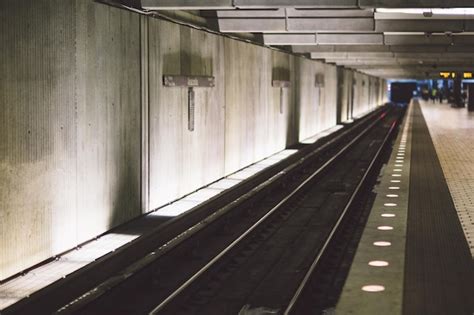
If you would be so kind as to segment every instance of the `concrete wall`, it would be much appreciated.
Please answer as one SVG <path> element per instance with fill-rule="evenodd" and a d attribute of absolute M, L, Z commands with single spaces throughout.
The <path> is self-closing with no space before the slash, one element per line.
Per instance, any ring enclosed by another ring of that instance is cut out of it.
<path fill-rule="evenodd" d="M 140 111 L 137 105 L 140 101 L 139 28 L 137 15 L 81 0 L 27 1 L 5 0 L 0 3 L 0 105 L 0 232 L 0 279 L 4 278 L 96 235 L 116 224 L 139 214 L 139 151 Z"/>
<path fill-rule="evenodd" d="M 339 84 L 340 88 L 338 103 L 340 107 L 340 112 L 339 121 L 344 122 L 352 119 L 368 112 L 374 109 L 378 106 L 387 102 L 386 85 L 386 81 L 382 79 L 370 76 L 347 69 L 342 69 L 341 71 Z"/>
<path fill-rule="evenodd" d="M 272 87 L 272 79 L 279 80 L 290 80 L 292 66 L 294 57 L 257 46 L 225 38 L 225 99 L 226 119 L 225 142 L 225 173 L 228 174 L 278 151 L 295 142 L 296 137 L 293 132 L 294 103 L 293 96 L 293 89 L 284 89 L 282 97 L 283 104 L 283 110 L 280 114 L 280 89 Z"/>
<path fill-rule="evenodd" d="M 374 109 L 379 105 L 383 104 L 385 102 L 379 102 L 379 97 L 377 96 L 380 92 L 377 86 L 376 81 L 381 82 L 381 79 L 375 78 L 358 72 L 354 72 L 353 79 L 354 88 L 353 91 L 353 108 L 352 112 L 354 117 L 358 117 L 364 114 L 369 112 Z"/>
<path fill-rule="evenodd" d="M 325 64 L 306 59 L 297 58 L 297 101 L 299 125 L 299 141 L 309 137 L 319 132 L 336 125 L 337 115 L 336 105 L 337 101 L 337 70 L 335 66 Z M 316 87 L 316 75 L 324 75 L 324 85 Z"/>
<path fill-rule="evenodd" d="M 3 0 L 0 4 L 0 102 L 0 234 L 0 280 L 97 235 L 141 213 L 155 208 L 336 124 L 338 95 L 336 67 L 167 22 L 154 19 L 84 0 L 15 1 Z M 195 131 L 187 129 L 187 89 L 162 87 L 162 78 L 164 74 L 213 75 L 217 80 L 214 88 L 196 88 Z M 349 103 L 352 86 L 346 88 L 344 106 L 353 106 L 355 115 L 373 108 L 377 103 L 373 88 L 369 99 L 368 85 L 360 85 L 365 76 L 345 70 L 346 86 L 355 76 L 354 105 Z M 292 87 L 284 90 L 272 87 L 272 80 L 291 80 Z M 316 74 L 324 74 L 324 86 L 315 87 Z M 146 203 L 139 197 L 144 186 Z"/>
<path fill-rule="evenodd" d="M 347 69 L 343 69 L 341 76 L 342 82 L 338 82 L 341 86 L 341 93 L 340 102 L 341 112 L 340 121 L 345 122 L 352 119 L 353 99 L 353 80 L 354 72 Z"/>
<path fill-rule="evenodd" d="M 219 178 L 224 175 L 224 156 L 225 151 L 224 138 L 225 130 L 224 59 L 223 38 L 221 37 L 186 27 L 154 19 L 148 19 L 149 43 L 150 106 L 150 210 L 157 207 Z M 188 90 L 184 88 L 176 88 L 162 87 L 162 75 L 212 75 L 216 77 L 216 86 L 212 88 L 196 88 L 195 130 L 191 132 L 188 128 Z"/>
<path fill-rule="evenodd" d="M 150 94 L 150 209 L 156 208 L 185 194 L 282 149 L 296 142 L 297 138 L 294 132 L 294 104 L 293 89 L 285 89 L 283 93 L 283 112 L 280 113 L 280 89 L 271 87 L 272 79 L 281 80 L 291 80 L 294 57 L 289 55 L 167 22 L 149 18 L 148 23 L 149 40 Z M 187 89 L 162 87 L 162 75 L 211 75 L 216 77 L 216 86 L 212 88 L 196 88 L 195 131 L 189 131 L 187 127 Z"/>

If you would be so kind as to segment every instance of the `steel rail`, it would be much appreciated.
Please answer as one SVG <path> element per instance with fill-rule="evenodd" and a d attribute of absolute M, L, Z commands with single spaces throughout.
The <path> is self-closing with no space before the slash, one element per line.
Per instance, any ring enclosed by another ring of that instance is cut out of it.
<path fill-rule="evenodd" d="M 319 251 L 313 262 L 292 298 L 290 301 L 283 314 L 286 315 L 290 315 L 292 311 L 302 294 L 308 282 L 326 251 L 331 241 L 333 240 L 336 233 L 350 208 L 360 192 L 361 188 L 365 183 L 369 175 L 372 171 L 382 152 L 396 127 L 398 120 L 392 124 L 392 125 L 366 171 L 350 198 L 339 218 L 333 227 L 321 249 Z"/>

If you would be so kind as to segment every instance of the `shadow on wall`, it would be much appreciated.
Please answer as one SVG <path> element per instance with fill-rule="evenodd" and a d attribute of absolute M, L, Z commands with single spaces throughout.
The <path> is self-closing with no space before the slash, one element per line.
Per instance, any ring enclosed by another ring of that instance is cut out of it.
<path fill-rule="evenodd" d="M 177 53 L 169 53 L 163 55 L 163 71 L 162 75 L 174 75 L 213 76 L 213 62 L 212 58 L 204 58 L 196 54 L 191 54 L 185 51 Z M 176 65 L 180 65 L 180 67 L 176 67 Z"/>
<path fill-rule="evenodd" d="M 140 209 L 138 208 L 140 204 L 140 185 L 139 183 L 140 175 L 137 167 L 131 167 L 132 163 L 137 162 L 125 156 L 124 167 L 120 169 L 120 173 L 116 179 L 117 183 L 111 197 L 112 207 L 109 227 L 114 227 L 141 213 Z M 135 215 L 130 216 L 131 212 Z"/>
<path fill-rule="evenodd" d="M 180 52 L 168 53 L 163 54 L 162 75 L 205 75 L 210 76 L 214 75 L 213 70 L 213 60 L 209 57 L 204 58 L 201 56 L 192 52 L 193 47 L 191 47 L 192 41 L 191 37 L 192 33 L 192 30 L 187 28 L 182 28 L 180 31 Z M 175 66 L 179 64 L 179 67 Z"/>
<path fill-rule="evenodd" d="M 272 80 L 289 81 L 290 81 L 290 71 L 288 68 L 284 67 L 274 67 L 272 70 Z"/>

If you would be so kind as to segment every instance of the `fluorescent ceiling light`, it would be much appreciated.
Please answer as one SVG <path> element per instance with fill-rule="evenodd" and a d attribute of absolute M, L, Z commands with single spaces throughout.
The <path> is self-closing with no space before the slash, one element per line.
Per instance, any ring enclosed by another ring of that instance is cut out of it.
<path fill-rule="evenodd" d="M 384 13 L 393 13 L 416 14 L 421 14 L 425 13 L 430 12 L 434 15 L 474 15 L 474 8 L 426 8 L 416 9 L 410 8 L 402 9 L 398 8 L 394 9 L 381 8 L 377 8 L 375 12 Z"/>

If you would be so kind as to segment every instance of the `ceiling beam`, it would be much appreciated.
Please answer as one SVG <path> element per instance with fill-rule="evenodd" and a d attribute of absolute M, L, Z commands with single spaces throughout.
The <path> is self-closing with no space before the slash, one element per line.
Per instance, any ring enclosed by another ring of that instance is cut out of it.
<path fill-rule="evenodd" d="M 226 9 L 234 9 L 233 0 L 140 0 L 142 8 L 149 10 L 203 10 Z"/>
<path fill-rule="evenodd" d="M 449 59 L 458 60 L 469 60 L 474 58 L 474 54 L 470 53 L 408 53 L 404 52 L 400 53 L 388 52 L 316 52 L 311 54 L 311 58 L 314 59 L 341 60 L 366 59 L 386 59 L 390 58 L 405 59 L 410 59 L 426 61 L 431 60 L 451 60 Z"/>
<path fill-rule="evenodd" d="M 169 9 L 182 9 L 203 10 L 220 9 L 243 8 L 259 9 L 276 8 L 376 8 L 461 8 L 474 7 L 474 2 L 470 0 L 449 0 L 449 2 L 445 0 L 140 0 L 143 8 L 160 10 Z"/>
<path fill-rule="evenodd" d="M 358 18 L 374 18 L 374 9 L 368 9 L 364 10 L 358 9 L 335 10 L 331 9 L 307 9 L 303 10 L 292 8 L 278 8 L 280 9 L 257 10 L 259 9 L 251 10 L 221 10 L 217 11 L 217 17 L 222 18 L 269 18 L 273 17 L 288 18 Z"/>
<path fill-rule="evenodd" d="M 234 0 L 235 7 L 246 8 L 270 8 L 281 7 L 304 8 L 358 8 L 358 1 L 356 0 L 294 0 Z"/>
<path fill-rule="evenodd" d="M 301 45 L 317 45 L 316 38 L 316 34 L 263 34 L 263 38 L 264 44 L 269 45 L 296 45 L 294 44 Z"/>
<path fill-rule="evenodd" d="M 391 59 L 380 59 L 370 60 L 366 59 L 354 60 L 330 60 L 326 59 L 327 62 L 332 63 L 336 63 L 337 65 L 352 66 L 372 66 L 395 65 L 409 65 L 418 66 L 423 65 L 434 69 L 451 66 L 468 67 L 473 64 L 472 60 L 442 60 L 430 63 L 431 62 L 421 63 L 417 60 L 403 59 L 389 58 Z"/>
<path fill-rule="evenodd" d="M 308 32 L 312 33 L 317 32 L 367 32 L 374 31 L 375 27 L 375 22 L 373 18 L 287 18 L 270 17 L 266 18 L 219 18 L 218 21 L 220 31 L 225 33 L 230 32 L 260 32 L 264 33 L 269 32 L 275 33 L 280 32 Z"/>
<path fill-rule="evenodd" d="M 296 53 L 329 52 L 393 52 L 416 53 L 448 53 L 446 52 L 455 53 L 474 53 L 474 45 L 450 46 L 452 45 L 391 45 L 381 46 L 373 45 L 375 46 L 363 45 L 304 45 L 306 46 L 298 45 L 292 46 L 292 51 Z"/>
<path fill-rule="evenodd" d="M 442 0 L 359 0 L 359 6 L 363 8 L 463 8 L 474 7 L 474 2 L 471 0 L 448 0 L 450 1 Z"/>
<path fill-rule="evenodd" d="M 218 19 L 219 31 L 226 33 L 253 32 L 264 33 L 268 32 L 272 33 L 279 32 L 287 32 L 287 24 L 285 18 L 259 18 L 255 19 L 249 18 L 226 18 L 224 19 Z"/>
<path fill-rule="evenodd" d="M 362 71 L 382 72 L 386 71 L 387 72 L 389 71 L 394 72 L 398 71 L 411 72 L 430 72 L 437 73 L 446 71 L 455 72 L 473 71 L 474 67 L 456 66 L 445 66 L 438 68 L 429 67 L 425 66 L 416 66 L 408 65 L 410 66 L 404 65 L 400 66 L 388 65 L 384 65 L 380 66 L 362 66 L 348 67 Z"/>
<path fill-rule="evenodd" d="M 474 45 L 474 35 L 452 35 L 454 36 L 436 35 L 429 36 L 421 35 L 386 35 L 384 36 L 385 44 L 388 45 L 447 45 L 451 46 Z"/>
<path fill-rule="evenodd" d="M 474 54 L 470 53 L 460 52 L 447 52 L 443 53 L 429 52 L 422 53 L 400 52 L 394 52 L 394 57 L 399 58 L 425 59 L 435 58 L 444 59 L 469 59 L 474 58 Z"/>
<path fill-rule="evenodd" d="M 316 45 L 340 45 L 347 46 L 354 45 L 358 46 L 365 45 L 409 46 L 445 46 L 441 50 L 447 51 L 449 46 L 465 47 L 465 45 L 474 46 L 474 35 L 454 35 L 450 36 L 442 35 L 436 35 L 428 36 L 424 35 L 398 34 L 364 33 L 356 33 L 352 34 L 348 33 L 316 33 Z M 271 38 L 276 38 L 276 36 L 280 36 L 282 41 L 289 45 L 298 45 L 299 42 L 292 43 L 291 40 L 295 34 L 287 33 L 285 34 L 279 34 Z M 424 48 L 427 52 L 431 51 L 431 47 Z M 309 48 L 305 48 L 307 52 L 314 52 Z M 410 48 L 405 49 L 409 52 Z"/>
<path fill-rule="evenodd" d="M 384 45 L 384 38 L 383 34 L 362 34 L 358 33 L 356 34 L 334 34 L 320 33 L 322 34 L 317 34 L 316 39 L 318 45 Z"/>
<path fill-rule="evenodd" d="M 264 43 L 268 45 L 341 45 L 383 45 L 384 39 L 382 34 L 363 34 L 359 33 L 355 34 L 340 34 L 342 33 L 335 34 L 331 33 L 309 34 L 294 34 L 288 33 L 286 34 L 264 34 Z"/>
<path fill-rule="evenodd" d="M 284 31 L 293 32 L 375 32 L 379 33 L 384 32 L 408 32 L 439 33 L 452 32 L 450 33 L 469 32 L 474 30 L 474 20 L 464 19 L 462 15 L 455 19 L 450 19 L 446 20 L 438 19 L 412 19 L 408 18 L 403 20 L 391 19 L 373 19 L 374 13 L 372 9 L 362 10 L 318 10 L 314 9 L 300 10 L 292 8 L 286 9 L 262 10 L 217 10 L 217 17 L 221 32 L 242 32 L 250 30 L 254 32 L 280 32 Z M 268 25 L 272 19 L 279 20 L 274 29 L 268 29 Z"/>
<path fill-rule="evenodd" d="M 292 45 L 292 51 L 296 53 L 300 53 L 323 52 L 390 52 L 390 46 L 378 46 L 356 45 L 315 45 L 311 46 L 311 45 L 304 46 L 296 45 Z"/>
<path fill-rule="evenodd" d="M 439 20 L 456 20 L 463 19 L 470 20 L 474 19 L 474 15 L 464 15 L 460 16 L 459 14 L 439 14 L 433 13 L 430 15 L 426 15 L 422 13 L 418 13 L 410 12 L 412 13 L 394 12 L 382 12 L 374 12 L 374 18 L 377 20 L 424 20 L 428 21 Z M 430 10 L 424 10 L 429 11 Z"/>
<path fill-rule="evenodd" d="M 343 60 L 348 59 L 364 59 L 385 58 L 389 58 L 394 57 L 394 53 L 390 52 L 315 52 L 311 54 L 311 59 L 341 59 Z"/>
<path fill-rule="evenodd" d="M 466 30 L 465 21 L 460 19 L 456 20 L 375 20 L 375 31 L 378 32 L 448 32 L 446 31 L 455 32 L 461 32 Z"/>

